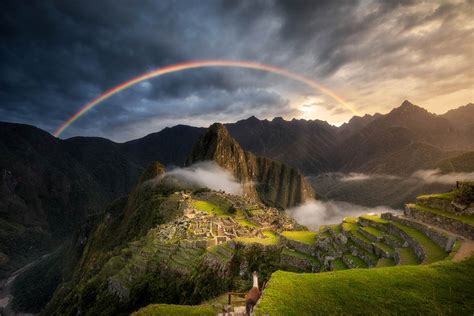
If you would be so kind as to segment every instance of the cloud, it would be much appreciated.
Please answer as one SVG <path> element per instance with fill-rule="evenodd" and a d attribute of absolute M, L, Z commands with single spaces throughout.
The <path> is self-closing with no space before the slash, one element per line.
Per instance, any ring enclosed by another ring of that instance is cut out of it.
<path fill-rule="evenodd" d="M 392 180 L 403 179 L 412 180 L 420 182 L 431 183 L 450 184 L 454 185 L 456 181 L 467 180 L 474 180 L 474 172 L 452 173 L 443 173 L 438 169 L 430 169 L 426 170 L 419 170 L 407 177 L 403 178 L 399 176 L 386 174 L 376 174 L 354 173 L 350 173 L 346 174 L 342 173 L 338 173 L 332 174 L 336 177 L 342 182 L 346 182 L 367 181 L 379 179 Z"/>
<path fill-rule="evenodd" d="M 462 173 L 450 173 L 444 174 L 438 169 L 432 169 L 430 170 L 420 170 L 413 173 L 411 177 L 419 179 L 427 183 L 455 184 L 456 181 L 467 180 L 474 180 L 474 172 Z"/>
<path fill-rule="evenodd" d="M 384 206 L 374 207 L 366 207 L 340 201 L 327 201 L 311 200 L 303 204 L 285 211 L 299 223 L 306 226 L 311 229 L 315 230 L 321 225 L 340 223 L 345 217 L 351 216 L 355 217 L 364 214 L 371 213 L 378 214 L 386 212 L 400 212 L 399 210 L 395 210 L 389 207 Z"/>
<path fill-rule="evenodd" d="M 186 60 L 207 59 L 239 59 L 271 64 L 300 73 L 333 90 L 363 112 L 372 113 L 396 106 L 404 99 L 410 99 L 434 112 L 445 112 L 448 108 L 472 101 L 472 87 L 474 83 L 474 60 L 471 55 L 474 36 L 470 1 L 324 1 L 178 1 L 132 1 L 119 5 L 114 1 L 37 1 L 33 3 L 5 0 L 0 3 L 0 108 L 1 120 L 32 124 L 51 132 L 83 106 L 102 92 L 147 71 Z M 227 122 L 253 115 L 270 117 L 303 115 L 291 108 L 295 98 L 309 93 L 321 99 L 320 108 L 310 113 L 310 117 L 338 122 L 349 119 L 351 115 L 328 98 L 286 78 L 254 70 L 216 69 L 185 71 L 150 80 L 147 87 L 134 87 L 115 96 L 77 121 L 63 136 L 84 135 L 102 136 L 121 141 L 139 137 L 162 128 L 155 122 L 164 118 L 173 123 L 190 124 L 196 113 L 206 113 L 201 118 L 207 125 L 218 120 Z M 120 134 L 116 131 L 129 129 L 134 133 Z"/>
<path fill-rule="evenodd" d="M 230 173 L 230 172 L 222 168 L 214 162 L 207 161 L 197 163 L 185 168 L 177 168 L 166 173 L 166 177 L 173 177 L 192 186 L 204 187 L 213 190 L 224 190 L 225 192 L 238 195 L 242 193 L 242 186 Z"/>
<path fill-rule="evenodd" d="M 359 181 L 365 181 L 375 179 L 385 179 L 389 180 L 400 179 L 400 177 L 399 176 L 384 174 L 374 174 L 354 173 L 350 173 L 348 174 L 338 174 L 339 178 L 340 176 L 340 181 L 344 182 Z"/>

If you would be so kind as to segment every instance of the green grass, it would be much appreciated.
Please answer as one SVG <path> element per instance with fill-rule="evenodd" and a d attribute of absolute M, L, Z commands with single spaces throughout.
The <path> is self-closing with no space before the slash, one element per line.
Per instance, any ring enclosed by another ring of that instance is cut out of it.
<path fill-rule="evenodd" d="M 372 215 L 366 214 L 359 217 L 370 221 L 376 222 L 382 224 L 388 224 L 389 222 L 390 221 L 381 218 L 377 215 Z"/>
<path fill-rule="evenodd" d="M 358 268 L 366 268 L 368 267 L 365 261 L 364 261 L 360 258 L 351 254 L 344 254 L 345 257 L 352 260 L 352 261 L 357 267 Z"/>
<path fill-rule="evenodd" d="M 340 224 L 334 224 L 332 225 L 328 225 L 329 228 L 334 231 L 334 233 L 338 234 L 342 233 L 342 228 Z"/>
<path fill-rule="evenodd" d="M 414 208 L 419 211 L 425 212 L 429 212 L 435 214 L 453 219 L 463 222 L 472 226 L 474 226 L 474 215 L 466 215 L 464 214 L 458 215 L 451 212 L 438 209 L 431 208 L 417 204 L 407 204 L 408 207 L 410 207 Z"/>
<path fill-rule="evenodd" d="M 445 261 L 431 265 L 421 266 L 398 266 L 379 269 L 355 269 L 314 274 L 308 273 L 295 273 L 278 271 L 273 274 L 265 290 L 263 297 L 256 310 L 256 315 L 304 315 L 449 315 L 471 315 L 474 308 L 474 256 L 467 261 L 456 263 Z"/>
<path fill-rule="evenodd" d="M 263 238 L 253 237 L 255 238 L 249 237 L 238 237 L 234 240 L 247 244 L 249 244 L 256 243 L 266 245 L 274 245 L 278 244 L 278 239 L 276 238 Z"/>
<path fill-rule="evenodd" d="M 424 251 L 426 256 L 424 263 L 432 263 L 443 259 L 447 257 L 448 253 L 444 251 L 444 250 L 428 237 L 421 232 L 411 227 L 395 222 L 392 222 L 395 226 L 402 230 L 414 239 L 415 239 L 418 244 L 420 244 Z"/>
<path fill-rule="evenodd" d="M 348 268 L 342 260 L 343 259 L 337 258 L 339 259 L 335 259 L 332 264 L 333 264 L 333 270 L 335 271 L 344 270 L 348 269 Z"/>
<path fill-rule="evenodd" d="M 417 197 L 417 199 L 422 200 L 433 198 L 438 199 L 442 199 L 451 200 L 455 199 L 458 195 L 459 194 L 458 190 L 453 190 L 453 191 L 445 193 L 434 194 L 426 195 L 422 195 Z"/>
<path fill-rule="evenodd" d="M 317 233 L 316 232 L 308 231 L 285 231 L 280 234 L 286 238 L 308 244 L 314 244 L 316 240 Z"/>
<path fill-rule="evenodd" d="M 217 314 L 219 310 L 209 305 L 198 305 L 194 306 L 186 305 L 157 304 L 156 304 L 152 305 L 149 305 L 133 313 L 132 315 L 137 316 L 173 316 L 200 315 L 207 316 L 205 315 L 213 316 Z"/>
<path fill-rule="evenodd" d="M 358 231 L 359 225 L 352 223 L 348 223 L 346 222 L 342 224 L 342 227 L 343 231 L 350 232 L 354 237 L 355 238 L 361 240 L 366 243 L 370 244 L 373 242 L 367 238 L 367 237 L 363 235 Z"/>
<path fill-rule="evenodd" d="M 242 218 L 238 219 L 240 218 L 236 219 L 237 222 L 243 226 L 252 227 L 258 227 L 257 225 L 249 221 L 248 219 L 244 218 Z"/>
<path fill-rule="evenodd" d="M 374 227 L 368 226 L 364 227 L 361 227 L 361 229 L 373 236 L 378 238 L 383 237 L 384 233 L 381 230 Z"/>
<path fill-rule="evenodd" d="M 394 254 L 394 249 L 388 245 L 380 242 L 376 243 L 374 243 L 377 247 L 381 249 L 390 254 Z"/>
<path fill-rule="evenodd" d="M 263 235 L 269 238 L 277 238 L 277 235 L 272 231 L 268 230 L 264 230 L 263 232 L 262 230 Z"/>
<path fill-rule="evenodd" d="M 395 265 L 394 259 L 390 258 L 380 258 L 378 262 L 377 263 L 376 267 L 378 268 L 385 267 L 390 267 Z"/>
<path fill-rule="evenodd" d="M 343 220 L 343 222 L 348 223 L 357 223 L 358 219 L 355 217 L 345 217 Z"/>
<path fill-rule="evenodd" d="M 420 261 L 413 250 L 414 249 L 408 248 L 400 248 L 399 253 L 400 251 L 400 265 L 416 265 L 420 264 Z"/>
<path fill-rule="evenodd" d="M 283 248 L 282 253 L 283 254 L 289 256 L 297 257 L 302 259 L 306 259 L 313 263 L 313 264 L 320 265 L 320 263 L 318 259 L 303 253 L 293 250 L 291 250 L 287 248 Z"/>
<path fill-rule="evenodd" d="M 202 211 L 206 212 L 212 215 L 222 216 L 229 215 L 217 205 L 207 201 L 197 200 L 198 201 L 194 201 L 194 207 L 199 210 Z"/>

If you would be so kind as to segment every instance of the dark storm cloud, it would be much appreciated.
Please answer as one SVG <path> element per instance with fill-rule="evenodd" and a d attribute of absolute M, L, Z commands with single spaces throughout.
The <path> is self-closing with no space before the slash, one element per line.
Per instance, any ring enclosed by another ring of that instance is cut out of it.
<path fill-rule="evenodd" d="M 346 93 L 354 105 L 368 105 L 363 110 L 374 112 L 392 106 L 414 94 L 422 101 L 472 87 L 473 59 L 469 54 L 472 50 L 473 28 L 469 21 L 472 3 L 416 1 L 308 1 L 292 0 L 270 1 L 106 1 L 1 1 L 0 9 L 0 120 L 29 123 L 53 131 L 84 104 L 106 90 L 144 72 L 181 61 L 201 59 L 242 59 L 271 64 L 299 72 Z M 297 116 L 301 114 L 286 93 L 293 91 L 298 94 L 313 93 L 308 88 L 274 75 L 252 70 L 230 69 L 206 69 L 174 73 L 136 86 L 115 96 L 77 121 L 64 135 L 100 135 L 119 140 L 141 136 L 165 126 L 180 123 L 208 124 L 218 120 L 229 121 L 252 115 L 270 118 L 274 116 Z M 323 99 L 317 104 L 335 116 L 349 118 L 351 114 L 330 100 Z"/>

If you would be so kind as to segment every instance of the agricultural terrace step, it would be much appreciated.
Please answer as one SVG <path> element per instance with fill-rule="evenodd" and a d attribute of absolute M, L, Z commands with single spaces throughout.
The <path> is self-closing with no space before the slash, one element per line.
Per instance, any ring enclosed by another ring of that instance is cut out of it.
<path fill-rule="evenodd" d="M 348 269 L 348 268 L 345 263 L 344 263 L 342 259 L 338 258 L 338 259 L 333 260 L 331 264 L 332 268 L 333 271 L 344 270 Z"/>
<path fill-rule="evenodd" d="M 407 204 L 404 211 L 405 216 L 436 226 L 462 236 L 469 239 L 474 240 L 474 215 L 460 214 L 459 215 L 452 212 L 432 208 L 417 204 Z"/>
<path fill-rule="evenodd" d="M 411 227 L 420 231 L 432 240 L 446 251 L 450 252 L 456 239 L 463 238 L 460 236 L 452 233 L 442 229 L 430 225 L 412 218 L 408 218 L 403 216 L 397 216 L 390 213 L 388 213 L 381 215 L 388 219 L 400 223 L 407 226 Z"/>
<path fill-rule="evenodd" d="M 431 263 L 443 259 L 447 256 L 447 252 L 422 232 L 412 227 L 393 221 L 387 219 L 388 216 L 395 217 L 393 214 L 387 213 L 381 217 L 373 215 L 364 215 L 359 218 L 359 222 L 363 225 L 373 226 L 387 231 L 392 234 L 397 235 L 405 240 L 414 251 L 419 260 L 425 263 Z"/>
<path fill-rule="evenodd" d="M 342 259 L 347 266 L 353 268 L 365 268 L 369 267 L 367 265 L 363 260 L 358 257 L 351 254 L 344 254 L 342 258 Z"/>
<path fill-rule="evenodd" d="M 366 250 L 366 249 L 361 247 L 352 240 L 348 240 L 347 245 L 347 246 L 350 250 L 352 254 L 360 258 L 370 267 L 374 267 L 379 259 L 377 255 L 371 252 Z"/>
<path fill-rule="evenodd" d="M 393 258 L 380 258 L 376 266 L 377 268 L 386 267 L 394 266 L 395 264 L 395 262 Z"/>
<path fill-rule="evenodd" d="M 390 225 L 395 228 L 397 228 L 392 231 L 399 231 L 401 236 L 405 235 L 405 237 L 408 236 L 408 241 L 410 245 L 415 251 L 418 257 L 422 262 L 427 264 L 435 262 L 444 259 L 448 254 L 447 252 L 428 237 L 422 232 L 416 229 L 402 224 L 397 222 L 392 222 Z M 421 252 L 420 254 L 419 248 L 421 248 Z"/>
<path fill-rule="evenodd" d="M 421 263 L 419 259 L 416 255 L 413 249 L 409 248 L 398 248 L 400 249 L 396 249 L 395 259 L 395 263 L 401 265 L 417 265 Z"/>

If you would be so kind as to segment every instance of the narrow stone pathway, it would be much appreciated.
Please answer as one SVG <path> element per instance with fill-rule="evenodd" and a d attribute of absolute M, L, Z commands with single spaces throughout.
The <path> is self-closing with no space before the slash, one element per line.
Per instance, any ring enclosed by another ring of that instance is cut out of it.
<path fill-rule="evenodd" d="M 457 262 L 461 261 L 466 258 L 474 255 L 474 240 L 463 240 L 459 249 L 453 258 L 453 261 Z"/>

